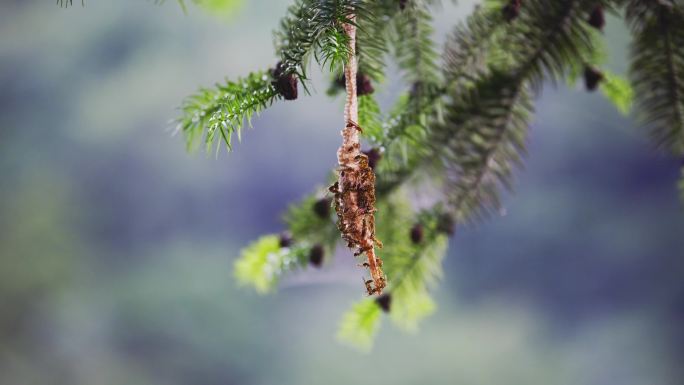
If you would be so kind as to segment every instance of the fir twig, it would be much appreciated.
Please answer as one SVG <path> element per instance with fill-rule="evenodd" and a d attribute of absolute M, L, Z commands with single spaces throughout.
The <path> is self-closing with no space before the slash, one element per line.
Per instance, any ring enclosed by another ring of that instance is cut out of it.
<path fill-rule="evenodd" d="M 312 55 L 318 60 L 332 68 L 341 67 L 350 53 L 348 41 L 342 27 L 345 23 L 350 23 L 355 12 L 364 12 L 365 8 L 360 0 L 297 0 L 288 10 L 288 14 L 281 22 L 280 29 L 275 32 L 274 37 L 276 49 L 280 56 L 284 72 L 291 74 L 296 74 L 306 87 L 308 60 Z M 319 58 L 318 52 L 322 53 Z"/>
<path fill-rule="evenodd" d="M 500 49 L 498 60 L 488 62 L 487 70 L 473 70 L 469 80 L 472 85 L 453 90 L 445 124 L 435 132 L 432 142 L 437 144 L 450 181 L 448 193 L 450 206 L 458 221 L 466 221 L 500 209 L 499 184 L 510 189 L 513 166 L 520 164 L 529 117 L 533 111 L 528 88 L 539 89 L 544 79 L 556 80 L 568 71 L 570 64 L 581 59 L 580 52 L 591 51 L 592 39 L 583 18 L 590 2 L 579 0 L 553 3 L 531 0 L 525 2 L 517 19 L 499 39 L 498 43 L 518 48 L 506 56 Z M 458 64 L 473 62 L 467 53 L 478 51 L 470 49 L 472 39 L 458 39 L 462 32 L 451 39 L 452 48 L 448 48 L 447 78 L 459 78 L 463 72 Z M 474 19 L 478 34 L 487 39 L 494 24 Z M 440 143 L 449 143 L 445 148 Z"/>
<path fill-rule="evenodd" d="M 459 222 L 482 217 L 492 211 L 497 212 L 500 208 L 499 185 L 510 188 L 513 165 L 521 164 L 521 154 L 524 150 L 529 117 L 533 111 L 525 81 L 505 74 L 495 73 L 453 101 L 449 111 L 444 129 L 438 131 L 434 140 L 447 145 L 441 151 L 449 179 L 448 194 L 451 209 Z"/>
<path fill-rule="evenodd" d="M 634 38 L 631 48 L 632 60 L 630 66 L 630 77 L 635 87 L 636 102 L 643 117 L 644 124 L 649 130 L 657 146 L 664 148 L 679 156 L 684 155 L 684 49 L 684 10 L 681 3 L 666 1 L 640 1 L 634 0 L 628 2 L 626 9 L 627 20 L 631 27 Z"/>
<path fill-rule="evenodd" d="M 206 150 L 210 151 L 220 137 L 230 151 L 232 147 L 232 137 L 234 133 L 241 139 L 241 130 L 246 120 L 251 126 L 251 118 L 267 107 L 280 97 L 272 83 L 271 76 L 265 72 L 256 72 L 234 82 L 228 81 L 222 84 L 218 84 L 212 89 L 202 89 L 196 94 L 187 98 L 181 108 L 183 114 L 178 120 L 178 128 L 185 136 L 188 149 L 194 149 L 202 135 Z"/>

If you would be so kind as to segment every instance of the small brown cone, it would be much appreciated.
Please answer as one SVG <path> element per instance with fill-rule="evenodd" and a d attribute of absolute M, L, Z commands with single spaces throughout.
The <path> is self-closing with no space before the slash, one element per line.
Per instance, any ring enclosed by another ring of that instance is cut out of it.
<path fill-rule="evenodd" d="M 505 20 L 509 22 L 513 21 L 515 19 L 519 16 L 520 12 L 521 4 L 521 0 L 511 0 L 503 9 L 503 15 Z"/>
<path fill-rule="evenodd" d="M 603 80 L 604 76 L 602 72 L 595 68 L 591 66 L 586 66 L 584 72 L 584 79 L 586 88 L 588 91 L 592 91 L 596 90 L 600 82 Z"/>
<path fill-rule="evenodd" d="M 437 227 L 437 231 L 445 234 L 450 236 L 455 233 L 455 221 L 451 215 L 445 213 L 439 216 Z"/>
<path fill-rule="evenodd" d="M 357 95 L 360 96 L 372 94 L 374 92 L 374 88 L 371 81 L 370 77 L 365 74 L 357 74 Z"/>
<path fill-rule="evenodd" d="M 605 23 L 605 17 L 604 12 L 602 6 L 596 6 L 592 11 L 587 21 L 590 25 L 599 30 L 603 30 Z"/>
<path fill-rule="evenodd" d="M 362 152 L 368 157 L 368 164 L 371 169 L 375 169 L 377 163 L 381 160 L 382 156 L 381 151 L 377 148 L 372 148 L 370 149 Z"/>
<path fill-rule="evenodd" d="M 411 241 L 415 244 L 419 244 L 423 241 L 424 237 L 424 233 L 423 226 L 419 223 L 414 225 L 411 229 L 410 234 Z"/>
<path fill-rule="evenodd" d="M 325 253 L 325 251 L 322 245 L 318 244 L 316 244 L 310 249 L 309 256 L 309 261 L 311 265 L 317 268 L 321 267 L 324 259 Z"/>
<path fill-rule="evenodd" d="M 278 93 L 283 96 L 287 100 L 293 100 L 297 99 L 298 93 L 298 82 L 297 77 L 293 74 L 284 73 L 284 69 L 281 62 L 278 62 L 275 69 L 271 71 L 273 79 L 272 84 Z"/>
<path fill-rule="evenodd" d="M 279 244 L 281 248 L 287 247 L 291 246 L 292 242 L 292 237 L 290 233 L 286 231 L 285 231 L 280 234 L 279 240 Z"/>
<path fill-rule="evenodd" d="M 375 300 L 378 305 L 385 313 L 389 313 L 391 309 L 391 306 L 392 298 L 390 293 L 384 293 L 376 298 Z"/>
<path fill-rule="evenodd" d="M 326 219 L 324 218 L 329 218 L 331 211 L 331 204 L 332 200 L 329 198 L 322 198 L 314 203 L 313 208 L 314 212 L 321 218 Z"/>

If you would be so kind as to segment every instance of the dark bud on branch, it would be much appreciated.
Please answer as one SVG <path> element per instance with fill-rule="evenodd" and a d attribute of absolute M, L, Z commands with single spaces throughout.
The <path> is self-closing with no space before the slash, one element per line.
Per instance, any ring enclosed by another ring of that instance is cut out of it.
<path fill-rule="evenodd" d="M 418 80 L 411 85 L 410 94 L 411 97 L 420 97 L 421 93 L 423 93 L 423 92 L 425 88 L 423 83 L 419 80 Z"/>
<path fill-rule="evenodd" d="M 374 90 L 370 77 L 364 74 L 358 73 L 357 76 L 357 96 L 360 96 L 372 94 Z M 334 84 L 341 89 L 345 89 L 346 85 L 346 79 L 344 74 L 335 80 Z"/>
<path fill-rule="evenodd" d="M 440 215 L 438 219 L 437 227 L 437 231 L 443 233 L 447 235 L 453 235 L 455 232 L 455 223 L 453 217 L 450 215 L 445 213 Z"/>
<path fill-rule="evenodd" d="M 282 248 L 291 246 L 292 242 L 292 238 L 289 232 L 285 231 L 280 234 L 279 241 L 279 246 Z"/>
<path fill-rule="evenodd" d="M 591 26 L 599 30 L 603 30 L 605 23 L 605 17 L 603 7 L 599 5 L 594 8 L 589 17 L 587 21 Z"/>
<path fill-rule="evenodd" d="M 382 156 L 381 151 L 377 148 L 372 148 L 370 149 L 362 152 L 368 157 L 368 164 L 371 169 L 375 169 L 377 163 L 381 160 Z"/>
<path fill-rule="evenodd" d="M 510 22 L 517 18 L 520 14 L 521 2 L 523 0 L 510 0 L 508 4 L 503 8 L 503 16 L 506 21 Z"/>
<path fill-rule="evenodd" d="M 590 65 L 585 66 L 584 75 L 585 86 L 588 91 L 592 91 L 596 90 L 600 82 L 603 80 L 604 76 L 602 72 L 595 68 Z"/>
<path fill-rule="evenodd" d="M 389 313 L 391 308 L 391 303 L 392 299 L 391 294 L 387 293 L 384 293 L 376 298 L 375 301 L 376 303 L 384 312 Z"/>
<path fill-rule="evenodd" d="M 334 82 L 334 85 L 339 88 L 343 90 L 344 90 L 346 86 L 345 77 L 343 73 L 342 75 L 336 78 Z"/>
<path fill-rule="evenodd" d="M 339 88 L 343 89 L 346 87 L 346 83 L 344 73 L 336 78 L 335 79 L 335 86 L 337 86 Z"/>
<path fill-rule="evenodd" d="M 273 79 L 272 84 L 278 93 L 283 96 L 287 100 L 293 100 L 297 99 L 298 91 L 298 82 L 297 77 L 293 74 L 285 73 L 281 62 L 278 62 L 275 69 L 271 71 Z"/>
<path fill-rule="evenodd" d="M 416 224 L 411 228 L 410 232 L 410 236 L 411 240 L 414 244 L 419 244 L 423 241 L 424 237 L 424 233 L 423 226 L 420 224 Z"/>
<path fill-rule="evenodd" d="M 357 74 L 357 95 L 360 96 L 372 94 L 375 91 L 372 85 L 371 80 L 367 75 L 363 74 Z"/>
<path fill-rule="evenodd" d="M 314 212 L 321 218 L 325 219 L 329 218 L 331 209 L 331 205 L 332 201 L 330 198 L 322 198 L 314 203 L 313 208 Z"/>
<path fill-rule="evenodd" d="M 310 249 L 309 256 L 309 261 L 311 265 L 317 268 L 321 267 L 324 259 L 325 253 L 325 251 L 322 245 L 318 244 L 316 244 Z"/>

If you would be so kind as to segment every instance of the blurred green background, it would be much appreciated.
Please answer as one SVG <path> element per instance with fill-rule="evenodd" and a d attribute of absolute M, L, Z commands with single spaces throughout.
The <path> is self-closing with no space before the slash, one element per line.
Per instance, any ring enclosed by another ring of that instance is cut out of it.
<path fill-rule="evenodd" d="M 241 248 L 260 234 L 282 230 L 279 217 L 287 205 L 321 184 L 335 163 L 343 102 L 324 96 L 326 84 L 318 74 L 315 96 L 276 105 L 256 120 L 234 153 L 214 157 L 186 154 L 182 139 L 167 128 L 181 100 L 199 86 L 275 64 L 270 35 L 290 1 L 250 0 L 220 16 L 190 6 L 186 16 L 172 0 L 161 6 L 143 0 L 87 1 L 86 7 L 58 8 L 53 1 L 3 0 L 0 6 L 0 384 L 51 384 L 417 384 L 621 384 L 681 384 L 684 353 L 684 213 L 677 199 L 678 162 L 655 152 L 631 118 L 622 117 L 600 95 L 562 86 L 548 86 L 538 98 L 538 113 L 532 128 L 526 170 L 519 172 L 517 194 L 506 197 L 507 214 L 476 226 L 461 229 L 451 242 L 444 281 L 436 291 L 440 309 L 414 334 L 399 333 L 385 322 L 372 355 L 361 354 L 337 343 L 334 338 L 340 315 L 361 295 L 359 272 L 345 254 L 323 272 L 305 272 L 285 281 L 279 293 L 264 297 L 235 287 L 231 267 Z M 628 33 L 614 18 L 607 27 L 612 70 L 625 73 Z M 445 4 L 436 21 L 439 40 L 474 4 L 463 0 L 458 8 Z M 384 106 L 403 85 L 392 80 L 377 92 Z"/>

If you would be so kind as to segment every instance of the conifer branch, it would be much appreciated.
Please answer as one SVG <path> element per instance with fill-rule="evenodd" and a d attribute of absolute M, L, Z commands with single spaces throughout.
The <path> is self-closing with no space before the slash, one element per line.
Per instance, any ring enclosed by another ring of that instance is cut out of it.
<path fill-rule="evenodd" d="M 389 312 L 393 322 L 404 329 L 415 330 L 419 321 L 434 311 L 434 304 L 429 294 L 429 288 L 441 279 L 442 273 L 442 261 L 446 254 L 448 230 L 442 228 L 440 220 L 445 214 L 440 205 L 413 214 L 409 207 L 402 207 L 401 203 L 391 202 L 387 211 L 392 214 L 393 224 L 383 223 L 383 228 L 392 229 L 384 236 L 393 238 L 388 242 L 388 252 L 396 256 L 387 262 L 387 272 L 392 278 L 389 282 L 387 294 L 391 300 Z"/>
<path fill-rule="evenodd" d="M 457 24 L 448 38 L 443 55 L 444 64 L 444 75 L 448 90 L 468 85 L 485 74 L 489 68 L 489 58 L 494 55 L 492 51 L 496 48 L 495 41 L 497 37 L 507 26 L 504 20 L 501 8 L 478 8 L 465 21 Z"/>
<path fill-rule="evenodd" d="M 358 97 L 358 102 L 359 126 L 364 128 L 361 134 L 373 144 L 378 144 L 384 137 L 382 117 L 380 107 L 375 99 L 372 95 L 363 95 Z"/>
<path fill-rule="evenodd" d="M 339 239 L 339 233 L 334 225 L 331 214 L 332 210 L 331 201 L 328 197 L 319 198 L 320 194 L 314 194 L 304 198 L 301 202 L 290 205 L 284 217 L 285 222 L 289 231 L 291 232 L 294 242 L 297 243 L 304 241 L 314 244 L 321 244 L 326 247 L 326 251 L 333 252 Z"/>
<path fill-rule="evenodd" d="M 628 2 L 626 8 L 626 18 L 631 27 L 634 39 L 631 48 L 632 61 L 630 67 L 630 76 L 636 90 L 637 104 L 643 116 L 644 125 L 648 128 L 657 146 L 666 149 L 679 156 L 684 155 L 684 49 L 684 7 L 679 3 L 665 0 L 653 1 L 634 0 Z"/>
<path fill-rule="evenodd" d="M 529 120 L 532 110 L 529 93 L 525 80 L 505 74 L 495 73 L 459 96 L 449 108 L 444 129 L 438 131 L 435 139 L 447 144 L 441 151 L 448 178 L 448 201 L 458 223 L 484 217 L 487 213 L 500 210 L 499 185 L 510 188 L 513 167 L 520 164 Z"/>
<path fill-rule="evenodd" d="M 360 12 L 369 18 L 368 13 L 360 0 L 299 0 L 288 9 L 288 16 L 282 20 L 280 30 L 275 35 L 277 49 L 282 59 L 270 73 L 257 72 L 235 82 L 228 81 L 224 84 L 219 84 L 213 89 L 203 89 L 197 94 L 186 99 L 182 107 L 183 115 L 178 120 L 178 127 L 185 135 L 188 149 L 194 148 L 199 137 L 204 136 L 205 147 L 210 151 L 217 137 L 221 137 L 228 149 L 232 149 L 232 134 L 237 133 L 239 140 L 242 126 L 245 122 L 249 123 L 252 116 L 282 97 L 288 100 L 297 99 L 297 79 L 306 80 L 307 59 L 313 56 L 319 64 L 333 68 L 340 66 L 351 54 L 349 38 L 342 25 L 357 25 L 353 19 L 354 12 Z"/>
<path fill-rule="evenodd" d="M 361 0 L 296 0 L 294 4 L 288 8 L 288 14 L 281 22 L 280 28 L 274 35 L 277 51 L 280 57 L 284 73 L 289 74 L 295 74 L 303 82 L 308 79 L 307 75 L 308 59 L 313 55 L 319 63 L 325 64 L 332 68 L 341 67 L 350 53 L 348 41 L 342 26 L 351 22 L 352 16 L 361 12 L 365 13 L 365 8 Z"/>
<path fill-rule="evenodd" d="M 364 1 L 365 11 L 356 13 L 358 41 L 363 42 L 362 44 L 357 44 L 356 51 L 359 73 L 369 76 L 374 82 L 379 83 L 384 82 L 385 57 L 388 52 L 389 30 L 391 23 L 399 13 L 399 8 L 393 0 L 381 0 L 379 1 Z"/>
<path fill-rule="evenodd" d="M 241 139 L 241 130 L 246 121 L 251 126 L 251 118 L 265 108 L 281 97 L 274 86 L 270 75 L 262 71 L 253 73 L 246 77 L 233 82 L 227 81 L 210 89 L 203 88 L 196 94 L 187 98 L 181 108 L 183 114 L 178 120 L 178 130 L 183 132 L 188 149 L 194 149 L 202 137 L 207 151 L 210 151 L 220 137 L 228 148 L 232 149 L 232 137 L 234 133 Z"/>
<path fill-rule="evenodd" d="M 603 95 L 616 107 L 618 111 L 624 115 L 629 115 L 632 109 L 633 102 L 635 95 L 631 83 L 626 78 L 617 75 L 608 71 L 603 71 L 603 78 L 600 85 L 600 89 Z"/>
<path fill-rule="evenodd" d="M 234 275 L 240 286 L 251 285 L 257 292 L 262 293 L 272 292 L 283 274 L 305 265 L 308 260 L 309 244 L 301 243 L 292 247 L 283 246 L 278 235 L 268 235 L 260 238 L 241 251 L 242 258 L 238 259 L 235 263 Z"/>
<path fill-rule="evenodd" d="M 203 142 L 208 152 L 223 141 L 230 150 L 234 133 L 240 139 L 242 126 L 277 99 L 296 100 L 299 80 L 307 91 L 307 72 L 311 58 L 338 78 L 344 71 L 345 126 L 333 185 L 323 197 L 320 191 L 289 207 L 285 220 L 290 233 L 263 236 L 244 249 L 234 266 L 237 283 L 252 286 L 259 292 L 273 291 L 284 273 L 309 265 L 320 267 L 342 237 L 357 256 L 365 253 L 372 280 L 365 281 L 368 293 L 382 295 L 359 302 L 344 318 L 338 337 L 369 350 L 384 310 L 399 327 L 410 329 L 435 309 L 428 287 L 439 279 L 448 236 L 455 224 L 474 220 L 501 209 L 501 190 L 511 188 L 513 169 L 522 163 L 528 126 L 533 110 L 532 99 L 545 82 L 565 79 L 573 83 L 583 74 L 587 90 L 600 89 L 624 114 L 629 111 L 634 93 L 644 121 L 657 145 L 681 157 L 684 153 L 684 7 L 682 0 L 489 0 L 451 33 L 444 51 L 444 70 L 439 72 L 432 36 L 432 7 L 438 0 L 295 0 L 274 37 L 279 62 L 273 70 L 256 72 L 235 81 L 227 81 L 185 99 L 178 125 L 190 150 Z M 630 77 L 635 90 L 625 80 L 600 68 L 605 58 L 601 31 L 605 24 L 605 11 L 614 11 L 621 6 L 632 32 Z M 372 95 L 374 82 L 383 82 L 387 53 L 392 53 L 409 89 L 401 94 L 389 114 L 384 114 Z M 434 194 L 436 205 L 426 210 L 400 198 L 402 191 L 428 190 L 445 181 L 445 192 Z M 377 235 L 386 241 L 384 264 L 376 254 L 375 206 L 380 210 Z M 359 135 L 364 135 L 375 148 L 362 152 Z M 684 164 L 678 186 L 684 202 Z M 73 6 L 73 0 L 56 0 L 59 7 Z M 337 229 L 333 218 L 331 206 L 337 211 Z M 186 0 L 177 0 L 184 12 Z M 422 185 L 409 183 L 421 177 Z"/>
<path fill-rule="evenodd" d="M 568 73 L 566 79 L 569 86 L 574 86 L 580 77 L 584 77 L 585 88 L 591 93 L 597 86 L 601 93 L 624 115 L 628 115 L 632 107 L 634 96 L 634 91 L 630 82 L 626 79 L 605 69 L 598 70 L 604 65 L 607 59 L 605 42 L 600 30 L 596 28 L 590 32 L 592 41 L 591 45 L 587 47 L 589 50 L 580 52 L 580 60 L 573 61 L 568 63 L 569 67 Z M 593 76 L 596 76 L 596 80 L 599 84 L 593 84 Z"/>
<path fill-rule="evenodd" d="M 276 46 L 281 62 L 274 71 L 202 92 L 186 102 L 180 126 L 191 144 L 206 131 L 205 143 L 213 143 L 216 136 L 228 137 L 255 113 L 279 98 L 296 98 L 296 80 L 305 81 L 310 57 L 336 75 L 343 71 L 346 96 L 343 143 L 338 152 L 337 181 L 329 189 L 334 199 L 314 194 L 289 209 L 285 219 L 293 238 L 269 236 L 248 247 L 236 264 L 236 278 L 260 291 L 272 290 L 285 272 L 308 265 L 320 266 L 325 255 L 333 253 L 340 234 L 357 255 L 366 254 L 372 280 L 366 282 L 368 294 L 383 294 L 360 302 L 344 318 L 339 337 L 369 349 L 384 310 L 401 328 L 415 328 L 416 323 L 435 308 L 427 288 L 439 278 L 448 235 L 453 233 L 454 224 L 475 220 L 501 210 L 501 190 L 511 189 L 513 170 L 522 163 L 534 96 L 545 81 L 574 80 L 584 73 L 588 90 L 599 87 L 624 112 L 630 108 L 632 91 L 627 82 L 598 68 L 601 63 L 603 10 L 625 3 L 637 46 L 660 52 L 634 54 L 633 75 L 641 106 L 649 109 L 647 122 L 675 153 L 681 152 L 683 79 L 681 12 L 678 3 L 666 0 L 573 0 L 561 1 L 529 0 L 492 0 L 456 28 L 446 44 L 443 71 L 438 71 L 433 43 L 429 1 L 296 0 L 276 35 Z M 358 92 L 365 80 L 382 81 L 389 46 L 409 88 L 385 115 L 371 94 Z M 421 210 L 399 199 L 400 190 L 429 189 L 446 180 L 446 189 L 434 199 L 439 203 L 430 210 Z M 379 207 L 378 237 L 386 241 L 384 264 L 386 279 L 376 252 L 375 206 Z M 364 135 L 375 148 L 374 162 L 361 148 L 359 135 Z M 330 215 L 331 202 L 337 211 L 337 231 Z M 428 187 L 407 183 L 422 176 Z M 684 200 L 684 168 L 680 185 Z M 648 57 L 655 58 L 654 63 L 640 63 Z"/>
<path fill-rule="evenodd" d="M 396 160 L 400 165 L 412 167 L 423 154 L 420 143 L 432 124 L 440 113 L 443 106 L 440 89 L 442 80 L 437 61 L 438 55 L 434 47 L 433 38 L 432 18 L 426 2 L 413 0 L 407 2 L 403 11 L 395 21 L 395 29 L 393 41 L 395 59 L 404 76 L 404 81 L 409 85 L 410 89 L 398 102 L 391 120 L 394 124 L 387 127 L 385 144 L 390 154 L 397 153 L 402 154 L 401 158 Z M 395 160 L 389 155 L 385 164 L 390 167 Z M 415 155 L 409 157 L 409 149 Z"/>
<path fill-rule="evenodd" d="M 590 27 L 585 21 L 592 8 L 598 3 L 594 0 L 573 0 L 554 2 L 550 2 L 542 0 L 529 0 L 524 2 L 519 18 L 512 23 L 511 29 L 507 31 L 507 42 L 518 48 L 512 52 L 511 62 L 503 62 L 518 68 L 514 74 L 528 79 L 533 89 L 539 90 L 544 80 L 557 81 L 567 73 L 571 63 L 582 60 L 582 52 L 592 51 L 593 42 Z"/>
<path fill-rule="evenodd" d="M 580 0 L 553 3 L 531 0 L 525 2 L 518 17 L 502 36 L 499 44 L 518 47 L 518 50 L 489 61 L 486 69 L 474 69 L 466 78 L 472 86 L 452 91 L 445 125 L 436 130 L 432 143 L 447 143 L 446 147 L 439 146 L 435 149 L 441 153 L 449 182 L 448 197 L 450 207 L 458 222 L 480 218 L 491 212 L 500 210 L 499 185 L 510 189 L 512 169 L 521 162 L 528 123 L 533 109 L 530 99 L 530 88 L 539 89 L 544 79 L 555 80 L 567 73 L 571 63 L 581 60 L 580 53 L 592 50 L 591 36 L 583 20 L 589 2 Z M 469 63 L 470 56 L 460 54 L 478 51 L 470 49 L 472 40 L 458 38 L 464 32 L 456 33 L 447 48 L 448 65 Z M 477 34 L 487 39 L 492 33 L 492 24 L 473 19 L 470 24 L 478 27 Z M 463 77 L 462 67 L 447 66 L 447 78 L 456 79 Z"/>
<path fill-rule="evenodd" d="M 395 20 L 395 30 L 393 34 L 394 55 L 398 65 L 403 73 L 405 82 L 414 87 L 413 97 L 419 97 L 420 88 L 425 84 L 434 84 L 440 80 L 436 59 L 440 56 L 435 51 L 432 35 L 434 31 L 431 25 L 432 17 L 426 4 L 420 1 L 413 0 L 408 2 L 403 11 Z"/>

